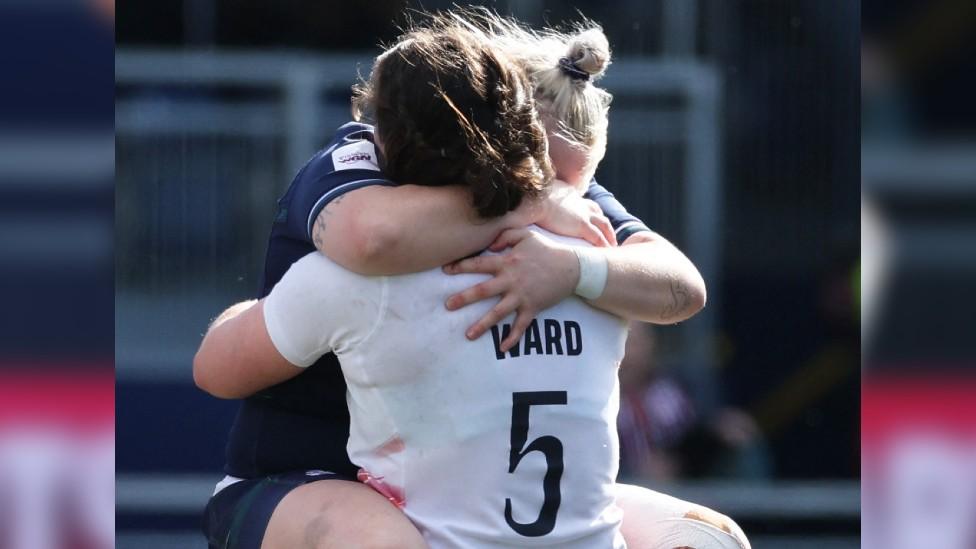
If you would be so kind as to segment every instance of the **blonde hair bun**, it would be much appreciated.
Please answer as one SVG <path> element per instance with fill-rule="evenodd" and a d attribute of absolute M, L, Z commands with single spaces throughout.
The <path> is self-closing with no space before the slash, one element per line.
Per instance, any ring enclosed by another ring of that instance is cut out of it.
<path fill-rule="evenodd" d="M 590 75 L 595 79 L 601 77 L 610 63 L 610 51 L 608 39 L 600 27 L 592 27 L 581 31 L 570 37 L 568 50 L 566 56 L 578 69 Z"/>

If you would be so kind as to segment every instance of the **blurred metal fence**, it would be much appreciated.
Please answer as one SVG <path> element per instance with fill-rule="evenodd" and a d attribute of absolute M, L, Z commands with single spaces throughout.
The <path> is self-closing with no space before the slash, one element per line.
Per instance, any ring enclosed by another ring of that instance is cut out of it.
<path fill-rule="evenodd" d="M 353 54 L 318 56 L 296 53 L 123 50 L 116 54 L 117 193 L 116 197 L 119 376 L 166 376 L 165 364 L 183 361 L 196 341 L 161 341 L 151 319 L 164 316 L 167 324 L 185 323 L 202 327 L 214 312 L 189 305 L 174 312 L 173 302 L 209 303 L 247 296 L 255 290 L 274 203 L 297 169 L 329 138 L 334 129 L 349 119 L 348 90 L 360 75 L 367 75 L 372 62 L 368 55 Z M 694 61 L 626 59 L 615 61 L 603 83 L 615 96 L 611 114 L 608 154 L 597 177 L 651 227 L 677 243 L 693 259 L 708 282 L 716 282 L 719 269 L 718 229 L 721 225 L 720 142 L 720 78 L 710 66 Z M 712 292 L 707 310 L 669 333 L 662 360 L 681 364 L 705 402 L 713 393 L 710 380 L 716 358 L 712 343 L 720 296 Z M 177 377 L 188 380 L 184 367 Z M 126 307 L 132 299 L 139 307 Z"/>

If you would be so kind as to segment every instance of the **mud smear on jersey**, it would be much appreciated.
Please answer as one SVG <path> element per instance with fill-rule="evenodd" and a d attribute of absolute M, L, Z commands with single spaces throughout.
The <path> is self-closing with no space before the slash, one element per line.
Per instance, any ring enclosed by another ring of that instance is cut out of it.
<path fill-rule="evenodd" d="M 393 437 L 375 449 L 376 453 L 382 456 L 387 456 L 401 452 L 405 449 L 405 445 L 402 439 L 398 435 Z"/>

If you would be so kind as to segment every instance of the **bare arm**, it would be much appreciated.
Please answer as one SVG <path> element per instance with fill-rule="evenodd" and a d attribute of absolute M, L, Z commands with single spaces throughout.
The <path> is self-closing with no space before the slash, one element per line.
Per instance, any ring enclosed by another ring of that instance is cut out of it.
<path fill-rule="evenodd" d="M 466 336 L 474 340 L 514 311 L 519 310 L 510 335 L 501 345 L 505 350 L 517 342 L 528 325 L 537 313 L 572 295 L 579 280 L 579 263 L 571 248 L 532 231 L 515 229 L 505 232 L 491 247 L 495 251 L 511 248 L 507 253 L 495 256 L 481 256 L 462 260 L 444 268 L 449 273 L 488 273 L 495 277 L 448 298 L 446 305 L 451 310 L 497 295 L 504 296 L 494 308 L 467 331 Z M 705 283 L 695 267 L 680 251 L 664 238 L 652 233 L 642 232 L 631 236 L 621 247 L 598 249 L 608 257 L 608 277 L 606 286 L 600 297 L 590 301 L 593 306 L 628 319 L 661 324 L 671 324 L 687 319 L 705 306 Z M 520 288 L 521 300 L 508 298 L 512 287 Z"/>
<path fill-rule="evenodd" d="M 241 398 L 295 377 L 327 353 L 334 352 L 339 356 L 359 344 L 372 333 L 384 307 L 385 278 L 377 277 L 363 277 L 350 272 L 317 253 L 310 253 L 294 263 L 264 299 L 236 304 L 220 315 L 207 332 L 194 359 L 194 379 L 198 387 L 219 398 Z"/>
<path fill-rule="evenodd" d="M 288 362 L 276 349 L 266 329 L 263 307 L 264 302 L 251 300 L 233 305 L 218 317 L 211 326 L 193 360 L 193 373 L 195 384 L 201 389 L 219 398 L 243 398 L 263 389 L 287 380 L 301 373 L 303 369 Z"/>
<path fill-rule="evenodd" d="M 670 242 L 658 235 L 646 232 L 633 234 L 621 247 L 600 251 L 608 256 L 608 275 L 606 288 L 599 297 L 589 302 L 596 307 L 627 319 L 660 324 L 672 324 L 688 319 L 704 307 L 706 300 L 706 289 L 704 281 L 698 271 L 688 258 Z"/>
<path fill-rule="evenodd" d="M 397 187 L 373 186 L 352 191 L 332 201 L 319 213 L 312 230 L 313 242 L 318 250 L 347 269 L 365 275 L 389 275 L 428 270 L 483 250 L 494 241 L 502 231 L 537 223 L 556 233 L 581 237 L 597 245 L 607 246 L 612 236 L 612 230 L 602 216 L 588 212 L 568 210 L 563 204 L 562 195 L 555 193 L 538 201 L 526 201 L 517 209 L 502 217 L 489 220 L 479 219 L 470 204 L 470 193 L 461 186 L 433 187 L 402 185 Z"/>

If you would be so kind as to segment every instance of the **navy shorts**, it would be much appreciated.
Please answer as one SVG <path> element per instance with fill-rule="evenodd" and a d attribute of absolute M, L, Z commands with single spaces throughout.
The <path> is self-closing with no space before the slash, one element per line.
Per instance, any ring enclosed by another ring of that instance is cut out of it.
<path fill-rule="evenodd" d="M 291 490 L 308 483 L 332 479 L 355 481 L 355 479 L 331 472 L 302 470 L 240 481 L 226 487 L 211 498 L 206 507 L 203 522 L 203 530 L 210 549 L 260 549 L 267 526 L 276 507 Z"/>

